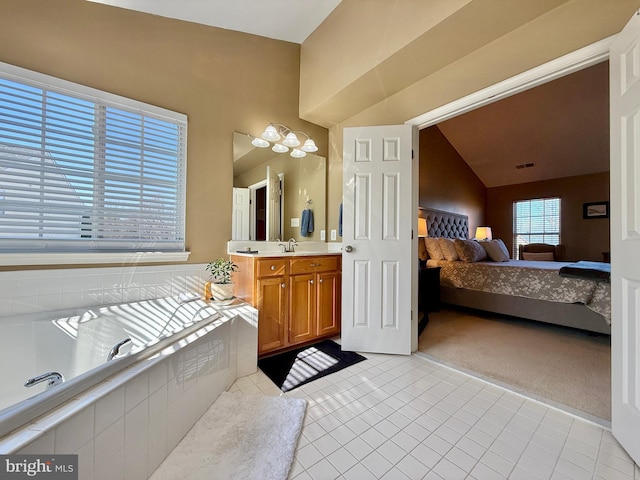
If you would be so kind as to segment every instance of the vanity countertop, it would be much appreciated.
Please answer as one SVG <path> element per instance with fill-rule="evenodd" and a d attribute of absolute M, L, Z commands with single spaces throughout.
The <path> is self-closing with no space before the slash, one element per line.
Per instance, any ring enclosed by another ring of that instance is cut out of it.
<path fill-rule="evenodd" d="M 262 242 L 240 241 L 229 241 L 227 245 L 227 254 L 249 257 L 286 257 L 309 256 L 342 255 L 342 243 L 334 242 L 330 243 L 322 242 L 300 242 L 295 245 L 295 252 L 282 252 L 282 245 L 289 243 L 287 242 Z"/>
<path fill-rule="evenodd" d="M 258 250 L 249 252 L 243 251 L 237 251 L 229 252 L 230 255 L 235 255 L 249 257 L 287 257 L 310 256 L 342 255 L 342 252 L 338 251 L 323 251 L 319 252 L 315 251 L 297 251 L 293 252 L 265 251 Z"/>

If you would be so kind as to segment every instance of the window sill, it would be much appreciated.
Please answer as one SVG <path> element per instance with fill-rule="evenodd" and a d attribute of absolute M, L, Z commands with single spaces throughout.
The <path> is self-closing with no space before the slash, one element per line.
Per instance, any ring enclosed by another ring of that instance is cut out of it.
<path fill-rule="evenodd" d="M 164 263 L 185 261 L 189 258 L 190 252 L 116 252 L 112 253 L 8 253 L 0 254 L 0 266 L 52 265 L 72 265 L 95 264 L 114 264 Z"/>

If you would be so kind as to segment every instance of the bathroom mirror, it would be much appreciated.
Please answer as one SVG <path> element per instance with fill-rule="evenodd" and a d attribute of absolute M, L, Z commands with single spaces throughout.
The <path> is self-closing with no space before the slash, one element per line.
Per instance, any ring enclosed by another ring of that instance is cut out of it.
<path fill-rule="evenodd" d="M 326 158 L 308 152 L 305 157 L 295 158 L 286 153 L 275 153 L 269 148 L 254 147 L 251 143 L 253 137 L 234 131 L 233 138 L 234 183 L 233 188 L 233 240 L 273 241 L 277 238 L 286 240 L 294 237 L 298 242 L 307 241 L 321 241 L 321 231 L 326 230 Z M 313 217 L 313 231 L 303 235 L 301 229 L 309 215 Z M 302 214 L 306 209 L 312 213 L 308 213 Z"/>

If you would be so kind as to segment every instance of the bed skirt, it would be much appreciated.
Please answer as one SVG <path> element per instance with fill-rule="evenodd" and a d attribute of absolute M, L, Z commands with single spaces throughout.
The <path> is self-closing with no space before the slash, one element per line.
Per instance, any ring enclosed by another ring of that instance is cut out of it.
<path fill-rule="evenodd" d="M 552 302 L 542 300 L 450 287 L 441 285 L 440 290 L 442 302 L 455 305 L 527 319 L 565 326 L 603 334 L 611 334 L 611 328 L 603 316 L 595 312 L 582 304 L 575 304 Z"/>

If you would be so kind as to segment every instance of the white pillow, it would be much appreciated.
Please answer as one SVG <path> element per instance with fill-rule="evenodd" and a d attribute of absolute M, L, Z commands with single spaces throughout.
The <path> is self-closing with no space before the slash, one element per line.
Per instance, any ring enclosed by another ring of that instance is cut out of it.
<path fill-rule="evenodd" d="M 439 244 L 443 254 L 445 260 L 450 261 L 455 261 L 459 260 L 458 254 L 455 248 L 454 239 L 440 237 L 439 240 Z"/>
<path fill-rule="evenodd" d="M 553 252 L 522 252 L 523 260 L 538 261 L 554 261 L 554 256 Z"/>
<path fill-rule="evenodd" d="M 498 262 L 509 261 L 509 253 L 504 243 L 501 239 L 495 239 L 488 241 L 483 241 L 479 242 L 485 250 L 489 258 L 493 261 Z"/>
<path fill-rule="evenodd" d="M 441 249 L 438 238 L 430 237 L 425 237 L 425 244 L 426 248 L 429 258 L 436 260 L 444 260 L 444 255 Z"/>

